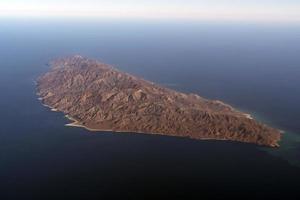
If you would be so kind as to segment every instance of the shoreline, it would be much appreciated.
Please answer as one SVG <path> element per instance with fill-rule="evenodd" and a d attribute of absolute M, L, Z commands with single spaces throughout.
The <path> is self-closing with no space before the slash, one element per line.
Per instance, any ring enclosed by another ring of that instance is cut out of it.
<path fill-rule="evenodd" d="M 46 104 L 42 103 L 42 105 L 48 108 L 53 112 L 61 112 L 59 110 L 52 107 Z M 43 101 L 43 98 L 38 98 L 39 101 Z"/>
<path fill-rule="evenodd" d="M 104 132 L 123 133 L 128 133 L 143 134 L 152 135 L 169 136 L 182 138 L 186 138 L 200 140 L 208 140 L 223 141 L 240 142 L 248 144 L 252 144 L 256 145 L 261 146 L 261 145 L 249 142 L 245 142 L 236 140 L 225 139 L 219 138 L 194 138 L 187 136 L 169 135 L 161 133 L 148 132 L 128 131 L 129 130 L 125 131 L 119 130 L 120 131 L 109 129 L 96 129 L 90 128 L 81 124 L 81 123 L 67 114 L 63 116 L 72 122 L 70 123 L 68 123 L 63 126 L 79 128 L 83 128 L 89 131 L 94 132 Z M 63 112 L 53 107 L 43 103 L 43 98 L 39 97 L 38 100 L 42 102 L 42 105 L 50 109 L 50 111 L 55 112 Z M 245 113 L 238 111 L 241 113 L 247 118 L 253 120 L 255 120 L 254 119 L 251 114 Z M 271 148 L 278 147 L 280 146 L 278 142 L 275 146 L 264 146 Z M 279 130 L 281 134 L 284 133 L 286 132 L 282 130 Z"/>
<path fill-rule="evenodd" d="M 68 115 L 65 115 L 66 118 L 73 122 L 64 125 L 68 127 L 83 128 L 89 131 L 94 132 L 103 132 L 122 133 L 132 133 L 137 134 L 154 135 L 170 137 L 186 138 L 189 139 L 207 141 L 223 141 L 236 142 L 248 144 L 262 146 L 258 144 L 257 144 L 249 142 L 245 142 L 236 140 L 225 139 L 219 138 L 194 138 L 187 136 L 169 135 L 168 135 L 161 133 L 147 132 L 129 131 L 128 130 L 126 131 L 119 130 L 119 131 L 108 129 L 98 129 L 88 128 L 88 127 L 83 125 L 77 120 Z M 266 148 L 277 148 L 281 146 L 278 144 L 277 144 L 273 146 L 268 146 L 262 145 L 263 146 Z"/>
<path fill-rule="evenodd" d="M 95 129 L 89 128 L 81 124 L 80 122 L 68 115 L 65 115 L 65 118 L 69 119 L 70 121 L 74 121 L 73 122 L 65 124 L 65 126 L 72 127 L 83 128 L 90 131 L 94 132 L 107 131 L 116 132 L 112 130 L 107 130 Z"/>
<path fill-rule="evenodd" d="M 174 137 L 182 138 L 195 139 L 187 136 L 176 136 L 168 135 L 160 133 L 156 133 L 152 132 L 151 133 L 147 132 L 129 131 L 121 131 L 123 130 L 118 131 L 109 129 L 95 129 L 89 128 L 83 125 L 78 121 L 68 115 L 65 115 L 66 118 L 74 122 L 66 124 L 65 125 L 65 126 L 79 128 L 83 128 L 90 131 L 95 132 L 104 132 L 121 133 L 130 133 L 139 134 L 152 135 L 156 135 L 170 137 Z M 207 140 L 224 141 L 238 142 L 240 141 L 228 140 L 230 139 L 212 138 L 198 138 L 195 140 Z M 246 143 L 249 144 L 254 144 L 252 143 Z"/>

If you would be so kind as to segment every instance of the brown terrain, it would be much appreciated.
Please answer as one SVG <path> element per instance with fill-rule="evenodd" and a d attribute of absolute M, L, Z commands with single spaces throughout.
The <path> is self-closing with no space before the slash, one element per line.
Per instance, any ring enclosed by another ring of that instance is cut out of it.
<path fill-rule="evenodd" d="M 51 71 L 41 76 L 37 82 L 38 95 L 44 104 L 56 110 L 64 113 L 71 119 L 75 121 L 74 125 L 81 126 L 91 130 L 107 130 L 121 132 L 130 132 L 156 134 L 172 136 L 187 137 L 195 139 L 206 139 L 227 140 L 251 143 L 272 147 L 277 147 L 281 137 L 281 133 L 277 130 L 252 119 L 248 115 L 238 111 L 223 102 L 214 100 L 208 100 L 195 94 L 186 94 L 175 91 L 120 71 L 106 64 L 77 55 L 56 60 L 51 63 L 52 68 Z"/>

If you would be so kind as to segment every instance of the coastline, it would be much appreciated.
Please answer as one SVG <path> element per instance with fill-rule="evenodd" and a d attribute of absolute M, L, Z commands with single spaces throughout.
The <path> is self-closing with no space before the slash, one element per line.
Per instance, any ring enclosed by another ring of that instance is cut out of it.
<path fill-rule="evenodd" d="M 42 100 L 43 102 L 43 98 L 38 98 L 38 100 L 42 102 L 42 105 L 48 108 L 53 112 L 61 112 L 59 110 L 52 107 L 48 105 L 43 103 Z"/>
<path fill-rule="evenodd" d="M 205 141 L 206 140 L 213 141 L 211 140 L 218 141 L 227 141 L 236 142 L 240 142 L 242 141 L 234 140 L 219 138 L 212 138 L 214 137 L 208 138 L 194 138 L 186 136 L 171 135 L 167 135 L 162 133 L 148 132 L 130 131 L 126 131 L 118 130 L 120 131 L 109 129 L 94 129 L 83 125 L 77 120 L 68 115 L 65 115 L 66 118 L 73 122 L 64 125 L 68 127 L 83 128 L 89 131 L 94 132 L 104 132 L 123 133 L 130 133 L 141 134 L 152 135 L 169 136 L 181 138 L 193 139 Z M 278 144 L 274 146 L 265 146 L 265 148 L 269 148 L 280 147 L 280 145 Z M 250 117 L 250 119 L 253 119 L 250 114 L 245 114 L 245 115 Z M 248 144 L 252 144 L 254 143 L 248 142 L 242 142 Z"/>
<path fill-rule="evenodd" d="M 152 132 L 150 133 L 145 132 L 131 131 L 121 131 L 123 130 L 118 131 L 109 129 L 95 129 L 89 128 L 83 125 L 78 121 L 68 115 L 65 115 L 66 118 L 74 122 L 66 124 L 65 125 L 65 126 L 79 128 L 83 128 L 90 131 L 95 132 L 106 132 L 123 133 L 132 133 L 139 134 L 152 135 L 169 136 L 171 135 L 164 135 L 166 134 Z M 226 139 L 216 138 L 200 138 L 196 140 L 207 140 L 224 141 L 230 141 L 234 142 L 236 141 Z M 193 138 L 185 136 L 173 136 L 171 137 L 186 138 L 193 139 Z M 247 144 L 251 144 L 253 143 L 249 143 Z M 236 142 L 238 142 L 237 140 Z"/>
<path fill-rule="evenodd" d="M 109 130 L 105 130 L 95 129 L 89 128 L 81 124 L 80 122 L 68 115 L 64 115 L 66 116 L 64 117 L 68 119 L 73 122 L 65 124 L 65 126 L 72 127 L 84 128 L 90 131 L 96 132 L 97 131 L 110 131 L 115 132 L 117 131 Z M 43 98 L 39 97 L 38 100 L 41 101 L 42 106 L 46 107 L 50 109 L 50 111 L 55 112 L 62 112 L 57 109 L 53 107 L 43 103 Z M 37 94 L 38 96 L 38 93 Z"/>
<path fill-rule="evenodd" d="M 286 134 L 287 139 L 279 141 L 280 148 L 274 148 L 266 146 L 258 146 L 258 148 L 262 150 L 267 152 L 273 156 L 284 158 L 286 160 L 291 164 L 295 166 L 300 166 L 300 162 L 299 161 L 296 157 L 295 153 L 291 152 L 291 149 L 296 147 L 299 143 L 299 136 L 295 134 L 290 134 L 290 133 L 283 130 L 277 129 L 279 130 L 281 134 Z M 83 128 L 89 131 L 94 132 L 99 132 L 128 133 L 132 132 L 130 133 L 153 135 L 158 135 L 165 136 L 164 134 L 158 133 L 149 133 L 129 131 L 119 131 L 104 129 L 95 129 L 89 128 L 83 125 L 77 120 L 68 115 L 65 115 L 66 118 L 72 122 L 66 124 L 64 125 L 68 127 Z M 226 141 L 237 142 L 239 141 L 227 140 L 229 139 L 215 138 L 197 138 L 197 140 L 208 141 Z M 42 102 L 42 105 L 50 109 L 50 111 L 55 112 L 60 112 L 59 110 L 43 103 L 43 98 L 39 97 L 38 100 Z M 244 116 L 252 120 L 256 119 L 256 114 L 254 113 L 251 114 L 242 112 L 240 111 Z M 184 137 L 177 136 L 178 138 L 182 138 L 193 139 L 189 137 Z M 262 118 L 260 121 L 263 123 L 265 122 Z M 249 144 L 253 144 L 251 143 L 246 143 Z M 258 118 L 260 119 L 260 117 L 257 117 Z M 38 92 L 37 95 L 39 95 Z"/>
<path fill-rule="evenodd" d="M 70 121 L 74 121 L 73 122 L 66 124 L 65 125 L 65 126 L 72 127 L 83 128 L 90 131 L 94 132 L 103 131 L 108 131 L 117 132 L 112 130 L 107 130 L 95 129 L 89 128 L 81 124 L 80 122 L 68 115 L 65 115 L 65 118 L 69 119 Z"/>
<path fill-rule="evenodd" d="M 65 119 L 66 118 L 72 122 L 70 123 L 68 123 L 64 125 L 68 127 L 83 128 L 92 132 L 106 132 L 125 133 L 134 133 L 141 134 L 156 135 L 167 136 L 166 134 L 160 133 L 151 132 L 151 133 L 146 132 L 130 131 L 126 131 L 118 130 L 120 131 L 109 129 L 96 129 L 90 128 L 86 126 L 81 124 L 79 121 L 68 115 L 65 115 Z M 240 142 L 242 141 L 226 139 L 218 138 L 197 138 L 197 140 L 206 140 L 225 141 L 231 141 Z M 53 107 L 43 103 L 43 98 L 39 97 L 38 100 L 42 102 L 42 105 L 50 109 L 50 111 L 55 112 L 63 112 Z M 247 113 L 244 113 L 240 111 L 237 112 L 239 112 L 247 118 L 253 120 L 255 120 L 254 119 L 251 114 Z M 173 137 L 178 137 L 185 138 L 196 139 L 191 137 L 185 136 L 178 136 L 174 135 Z M 280 145 L 278 144 L 273 146 L 268 146 L 273 148 L 275 147 L 279 147 Z M 280 130 L 279 129 L 280 133 L 284 133 L 285 131 Z M 245 143 L 251 144 L 253 143 L 247 142 L 242 142 Z M 224 104 L 226 103 L 221 102 Z M 37 95 L 39 95 L 38 92 Z M 168 135 L 171 136 L 173 135 Z"/>

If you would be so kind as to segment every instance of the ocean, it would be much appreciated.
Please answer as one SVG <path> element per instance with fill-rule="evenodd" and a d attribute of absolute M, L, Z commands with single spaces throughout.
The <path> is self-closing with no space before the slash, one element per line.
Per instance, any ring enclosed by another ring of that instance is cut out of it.
<path fill-rule="evenodd" d="M 120 198 L 125 199 L 211 197 L 238 197 L 267 198 L 283 196 L 286 198 L 299 195 L 300 167 L 300 55 L 300 25 L 294 24 L 241 23 L 225 22 L 166 21 L 110 20 L 9 19 L 1 18 L 0 23 L 0 189 L 0 199 L 99 199 Z M 285 131 L 280 149 L 271 149 L 249 144 L 225 141 L 198 141 L 182 138 L 136 134 L 130 133 L 92 132 L 79 128 L 65 126 L 69 121 L 60 112 L 51 112 L 49 108 L 43 106 L 36 95 L 35 81 L 37 77 L 50 69 L 47 63 L 53 59 L 74 54 L 79 54 L 96 59 L 112 65 L 119 69 L 160 84 L 187 93 L 195 93 L 205 98 L 221 100 L 253 116 L 266 124 Z"/>

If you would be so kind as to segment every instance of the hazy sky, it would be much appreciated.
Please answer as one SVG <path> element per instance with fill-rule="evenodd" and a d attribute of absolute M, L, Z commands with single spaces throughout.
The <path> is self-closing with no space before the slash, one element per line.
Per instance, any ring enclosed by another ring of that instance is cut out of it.
<path fill-rule="evenodd" d="M 283 21 L 300 22 L 300 0 L 0 0 L 0 16 L 65 16 L 94 17 L 137 18 L 179 19 L 220 20 L 236 20 L 241 21 L 245 20 L 258 21 Z"/>

